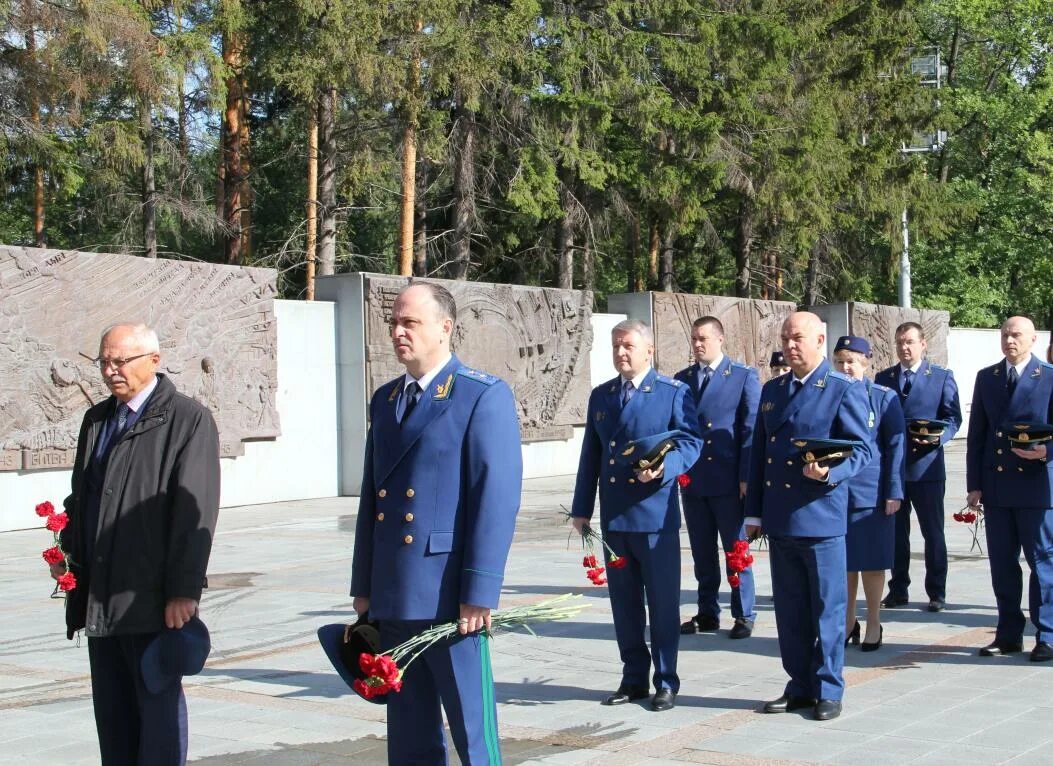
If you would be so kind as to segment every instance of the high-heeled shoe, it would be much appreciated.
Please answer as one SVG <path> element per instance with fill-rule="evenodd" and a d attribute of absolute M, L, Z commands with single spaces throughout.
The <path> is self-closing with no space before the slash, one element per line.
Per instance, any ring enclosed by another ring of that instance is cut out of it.
<path fill-rule="evenodd" d="M 862 642 L 860 649 L 864 652 L 871 652 L 875 651 L 881 647 L 883 642 L 883 626 L 879 626 L 879 637 L 878 641 L 874 643 Z"/>
<path fill-rule="evenodd" d="M 854 625 L 852 631 L 847 634 L 844 644 L 846 648 L 851 644 L 859 645 L 861 638 L 861 629 L 859 621 L 857 620 Z"/>

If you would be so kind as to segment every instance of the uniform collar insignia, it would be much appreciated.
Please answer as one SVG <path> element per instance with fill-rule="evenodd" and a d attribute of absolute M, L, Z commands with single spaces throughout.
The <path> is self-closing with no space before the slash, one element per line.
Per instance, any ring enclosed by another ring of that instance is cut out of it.
<path fill-rule="evenodd" d="M 1001 374 L 1002 365 L 1000 364 L 994 368 L 993 374 L 996 376 L 1000 376 Z"/>
<path fill-rule="evenodd" d="M 927 376 L 931 376 L 932 374 L 932 366 L 931 364 L 926 368 L 925 375 Z"/>
<path fill-rule="evenodd" d="M 1032 373 L 1031 377 L 1034 378 L 1038 378 L 1040 377 L 1040 373 L 1041 367 L 1036 367 Z"/>
<path fill-rule="evenodd" d="M 815 387 L 822 389 L 825 389 L 826 383 L 826 377 L 825 374 L 822 378 L 818 379 L 815 383 Z"/>
<path fill-rule="evenodd" d="M 443 400 L 449 397 L 451 391 L 452 389 L 453 375 L 451 372 L 448 376 L 445 382 L 441 384 L 436 384 L 435 393 L 432 400 Z"/>
<path fill-rule="evenodd" d="M 387 400 L 389 403 L 394 402 L 401 391 L 405 380 L 403 376 L 393 388 Z"/>
<path fill-rule="evenodd" d="M 650 392 L 651 390 L 651 386 L 647 385 L 649 386 L 643 386 L 640 390 L 643 392 Z"/>

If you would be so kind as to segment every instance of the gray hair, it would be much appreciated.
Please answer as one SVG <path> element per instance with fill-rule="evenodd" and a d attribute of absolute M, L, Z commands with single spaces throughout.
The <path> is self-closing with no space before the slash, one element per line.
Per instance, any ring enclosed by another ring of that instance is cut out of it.
<path fill-rule="evenodd" d="M 121 328 L 129 329 L 132 338 L 143 353 L 160 353 L 160 346 L 158 336 L 156 332 L 146 324 L 130 322 L 121 322 L 107 327 L 100 337 L 100 346 L 110 333 Z"/>
<path fill-rule="evenodd" d="M 637 332 L 647 344 L 654 345 L 654 336 L 650 327 L 644 322 L 638 319 L 626 319 L 616 324 L 612 329 L 612 338 L 619 333 Z"/>

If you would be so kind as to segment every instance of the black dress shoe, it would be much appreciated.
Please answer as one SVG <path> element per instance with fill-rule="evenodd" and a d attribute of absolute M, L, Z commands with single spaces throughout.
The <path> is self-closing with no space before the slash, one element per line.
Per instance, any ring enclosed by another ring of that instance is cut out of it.
<path fill-rule="evenodd" d="M 743 618 L 737 618 L 733 627 L 729 633 L 729 638 L 734 639 L 742 639 L 750 637 L 752 634 L 754 622 Z"/>
<path fill-rule="evenodd" d="M 1053 660 L 1053 645 L 1045 642 L 1038 642 L 1030 654 L 1030 661 L 1035 662 L 1043 662 Z"/>
<path fill-rule="evenodd" d="M 792 696 L 794 695 L 784 694 L 780 698 L 764 703 L 763 710 L 764 713 L 783 713 L 805 708 L 812 707 L 816 704 L 816 700 L 811 698 Z"/>
<path fill-rule="evenodd" d="M 842 704 L 840 700 L 836 700 L 820 699 L 816 704 L 814 710 L 814 719 L 820 721 L 825 721 L 837 718 L 842 713 Z"/>
<path fill-rule="evenodd" d="M 719 628 L 719 618 L 711 615 L 697 615 L 681 625 L 680 630 L 681 634 L 686 635 L 704 632 L 716 632 Z"/>
<path fill-rule="evenodd" d="M 908 598 L 905 596 L 898 596 L 890 593 L 882 600 L 881 605 L 886 608 L 893 608 L 906 605 L 908 604 Z"/>
<path fill-rule="evenodd" d="M 676 693 L 670 689 L 666 688 L 662 688 L 656 692 L 651 701 L 651 710 L 659 712 L 671 709 L 675 706 Z"/>
<path fill-rule="evenodd" d="M 871 652 L 875 651 L 881 647 L 883 643 L 883 625 L 879 627 L 879 637 L 878 641 L 874 643 L 862 642 L 860 649 L 864 652 Z"/>
<path fill-rule="evenodd" d="M 928 604 L 927 608 L 929 612 L 940 612 L 944 610 L 945 606 L 945 601 L 942 599 L 931 599 Z"/>
<path fill-rule="evenodd" d="M 647 687 L 636 686 L 625 684 L 621 684 L 613 694 L 606 698 L 602 704 L 610 706 L 625 704 L 631 701 L 639 700 L 648 697 L 649 691 Z"/>
<path fill-rule="evenodd" d="M 979 656 L 990 657 L 1003 656 L 1009 654 L 1021 652 L 1023 648 L 1022 642 L 1004 642 L 996 640 L 990 644 L 980 649 Z"/>
<path fill-rule="evenodd" d="M 852 631 L 847 634 L 844 644 L 846 648 L 851 644 L 860 645 L 861 627 L 859 621 L 856 619 Z"/>

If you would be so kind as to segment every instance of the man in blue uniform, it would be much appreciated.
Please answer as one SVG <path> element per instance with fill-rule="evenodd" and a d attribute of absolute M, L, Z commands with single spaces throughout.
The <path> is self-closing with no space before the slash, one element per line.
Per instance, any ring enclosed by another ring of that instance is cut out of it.
<path fill-rule="evenodd" d="M 521 495 L 522 467 L 517 409 L 511 389 L 496 377 L 464 367 L 449 349 L 456 318 L 456 304 L 448 291 L 433 283 L 415 283 L 401 290 L 392 309 L 391 334 L 395 352 L 407 373 L 379 388 L 372 398 L 350 589 L 356 611 L 379 621 L 382 650 L 391 648 L 436 623 L 458 620 L 459 635 L 428 648 L 405 672 L 402 692 L 387 695 L 388 762 L 446 764 L 441 701 L 461 763 L 500 763 L 494 696 L 487 637 L 479 632 L 490 625 L 490 611 L 497 606 Z"/>
<path fill-rule="evenodd" d="M 1020 607 L 1023 583 L 1019 559 L 1021 549 L 1030 568 L 1029 611 L 1038 639 L 1029 659 L 1037 662 L 1053 660 L 1053 468 L 1048 443 L 1025 449 L 1014 446 L 1009 438 L 1021 423 L 1053 424 L 1053 365 L 1043 363 L 1031 353 L 1037 336 L 1032 321 L 1017 315 L 1008 319 L 1001 328 L 1001 344 L 1005 359 L 977 373 L 968 431 L 967 468 L 968 505 L 983 506 L 992 583 L 998 607 L 998 622 L 994 642 L 980 650 L 981 656 L 996 656 L 1022 651 L 1025 618 Z"/>
<path fill-rule="evenodd" d="M 936 445 L 908 436 L 905 470 L 905 497 L 896 517 L 896 552 L 888 594 L 881 604 L 888 608 L 908 604 L 910 546 L 910 509 L 914 508 L 925 543 L 925 588 L 929 599 L 928 610 L 939 613 L 945 606 L 948 563 L 944 527 L 945 466 L 944 447 L 954 436 L 962 421 L 957 385 L 950 370 L 931 363 L 924 357 L 927 346 L 923 328 L 918 323 L 906 322 L 896 329 L 896 347 L 899 363 L 878 373 L 874 382 L 897 391 L 900 397 L 906 423 L 919 419 L 944 421 L 948 424 Z"/>
<path fill-rule="evenodd" d="M 865 388 L 831 369 L 823 354 L 825 335 L 820 318 L 810 312 L 796 312 L 785 320 L 781 334 L 784 353 L 792 372 L 764 384 L 755 429 L 746 501 L 746 529 L 749 536 L 765 531 L 769 537 L 775 611 L 782 664 L 790 678 L 782 697 L 764 704 L 765 713 L 780 713 L 812 706 L 816 720 L 836 719 L 842 709 L 846 598 L 846 535 L 848 507 L 848 481 L 871 461 L 871 440 L 872 416 Z M 851 455 L 837 465 L 808 461 L 796 441 L 831 438 L 856 442 Z"/>
<path fill-rule="evenodd" d="M 718 630 L 720 609 L 718 597 L 721 580 L 721 569 L 717 551 L 718 533 L 724 552 L 732 551 L 736 541 L 745 539 L 742 504 L 745 495 L 752 435 L 760 392 L 759 376 L 755 369 L 732 361 L 723 354 L 724 330 L 720 319 L 707 315 L 693 322 L 691 340 L 696 362 L 674 376 L 689 387 L 695 402 L 699 434 L 703 441 L 703 454 L 687 474 L 689 480 L 681 492 L 698 586 L 698 613 L 681 625 L 681 634 Z M 755 592 L 752 569 L 747 569 L 739 574 L 739 585 L 731 590 L 731 610 L 735 622 L 728 636 L 734 640 L 751 636 L 755 618 L 754 606 Z"/>
<path fill-rule="evenodd" d="M 604 702 L 610 706 L 649 696 L 648 674 L 653 662 L 653 711 L 672 709 L 680 686 L 676 668 L 679 637 L 680 550 L 679 539 L 680 512 L 676 478 L 696 462 L 700 449 L 694 403 L 687 386 L 652 370 L 653 336 L 649 327 L 639 320 L 625 320 L 612 330 L 613 361 L 619 375 L 591 392 L 571 514 L 574 526 L 580 533 L 592 517 L 598 487 L 603 538 L 619 556 L 627 557 L 627 566 L 608 569 L 608 585 L 618 647 L 623 666 L 621 684 Z M 620 458 L 628 442 L 671 431 L 681 432 L 659 468 L 635 471 Z M 650 653 L 644 638 L 648 615 L 650 620 Z"/>

